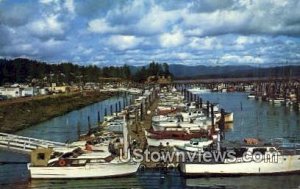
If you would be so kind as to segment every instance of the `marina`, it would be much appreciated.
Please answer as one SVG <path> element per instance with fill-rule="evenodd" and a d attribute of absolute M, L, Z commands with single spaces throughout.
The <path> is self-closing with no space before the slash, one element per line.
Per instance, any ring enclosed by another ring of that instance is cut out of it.
<path fill-rule="evenodd" d="M 226 123 L 225 130 L 225 138 L 229 140 L 241 140 L 252 137 L 265 140 L 275 138 L 292 138 L 299 141 L 300 131 L 298 126 L 299 120 L 298 112 L 290 109 L 283 110 L 282 108 L 270 104 L 257 101 L 252 101 L 247 98 L 247 93 L 240 92 L 232 93 L 215 93 L 207 92 L 199 95 L 202 99 L 219 104 L 218 107 L 226 107 L 226 109 L 234 114 L 234 121 Z M 160 166 L 155 168 L 155 164 L 151 163 L 146 164 L 146 170 L 136 169 L 134 175 L 130 177 L 138 180 L 146 176 L 150 178 L 154 177 L 158 174 L 163 177 L 162 184 L 173 184 L 164 179 L 169 178 L 174 174 L 177 175 L 172 179 L 176 179 L 178 186 L 186 186 L 188 179 L 180 176 L 183 169 L 170 169 L 166 172 L 160 172 L 164 168 Z M 114 110 L 118 110 L 119 99 L 114 97 L 114 98 L 101 102 L 90 107 L 88 113 L 82 113 L 89 109 L 78 110 L 85 117 L 91 116 L 90 122 L 82 123 L 82 133 L 87 133 L 90 128 L 89 124 L 98 125 L 98 115 L 93 112 L 103 112 L 100 116 L 100 120 L 107 120 L 108 115 L 105 116 L 105 109 L 113 109 L 112 115 L 115 116 Z M 152 128 L 144 124 L 148 122 L 147 119 L 152 119 L 149 123 L 156 124 L 155 120 L 164 122 L 167 114 L 160 112 L 165 115 L 156 115 L 161 117 L 155 118 L 155 114 L 151 116 L 154 112 L 150 116 L 136 113 L 132 118 L 131 124 L 129 133 L 133 133 L 128 137 L 137 137 L 131 140 L 137 140 L 142 146 L 145 141 L 141 141 L 145 132 L 147 137 L 146 129 L 143 133 L 143 128 Z M 65 137 L 68 135 L 62 134 L 58 135 L 55 141 L 59 142 L 76 141 L 78 137 L 77 124 L 72 115 L 79 114 L 74 111 L 59 119 L 61 120 L 62 128 L 66 127 L 67 127 L 65 132 L 71 132 L 68 139 Z M 188 145 L 192 145 L 191 141 L 192 137 L 181 143 L 172 143 L 172 141 L 166 140 L 168 141 L 161 140 L 166 148 L 167 141 L 169 146 L 175 146 L 174 149 L 179 148 L 190 151 L 200 151 L 199 149 L 203 150 L 203 147 L 210 145 L 217 136 L 211 136 L 211 141 L 209 138 L 203 141 L 203 145 L 198 146 L 197 150 L 189 148 L 185 149 Z M 7 164 L 0 165 L 7 169 L 11 169 L 11 166 L 23 170 L 23 175 L 20 179 L 20 176 L 14 175 L 15 178 L 22 180 L 21 185 L 26 183 L 29 177 L 26 164 Z M 45 140 L 49 139 L 54 140 L 53 138 L 46 135 L 41 135 L 42 129 L 39 133 L 37 129 L 29 129 L 16 133 L 19 135 L 24 135 L 41 138 Z M 58 132 L 61 128 L 51 126 L 52 122 L 58 123 L 56 117 L 53 120 L 34 127 L 50 130 L 47 132 Z M 7 161 L 6 158 L 11 156 L 11 152 L 5 153 L 1 151 L 1 162 Z M 180 125 L 176 124 L 176 127 L 172 124 L 165 127 L 171 129 L 173 128 L 177 128 L 177 131 L 173 129 L 173 132 L 185 132 L 180 130 Z M 14 154 L 14 156 L 20 156 L 18 161 L 23 160 L 25 162 L 29 161 L 27 157 L 23 155 Z M 196 114 L 190 114 L 195 120 L 198 116 L 203 117 L 205 110 Z M 138 119 L 143 119 L 144 125 L 142 126 L 138 123 L 133 123 Z M 265 114 L 267 118 L 258 120 L 258 114 Z M 31 187 L 31 183 L 44 183 L 41 181 L 33 181 L 28 182 L 28 187 Z M 120 123 L 112 121 L 106 126 L 117 125 Z M 209 120 L 206 129 L 211 128 L 211 123 L 216 121 Z M 121 104 L 125 103 L 124 97 L 120 96 Z M 178 103 L 176 109 L 180 107 L 184 108 L 183 104 Z M 201 105 L 194 104 L 188 108 L 194 108 Z M 139 186 L 146 186 L 146 183 L 141 183 L 138 181 Z M 176 122 L 177 120 L 169 122 L 172 118 L 168 118 L 168 123 Z M 11 185 L 7 179 L 5 179 L 6 185 Z M 160 142 L 156 142 L 156 148 L 159 147 Z M 278 116 L 282 117 L 283 120 L 276 119 Z M 135 124 L 142 128 L 138 129 L 134 126 Z M 73 126 L 70 126 L 70 120 L 73 120 L 71 122 Z M 148 140 L 149 147 L 153 148 L 150 144 Z M 298 170 L 296 167 L 297 163 L 293 166 Z M 185 128 L 194 128 L 192 127 L 182 127 Z M 84 143 L 80 144 L 83 148 Z M 201 126 L 200 128 L 203 128 L 203 122 Z M 178 94 L 180 94 L 180 90 L 178 90 Z M 127 96 L 129 99 L 133 97 Z M 229 100 L 231 99 L 235 99 L 235 101 Z M 135 100 L 127 100 L 131 102 Z M 241 111 L 241 103 L 243 107 Z M 172 110 L 170 114 L 174 114 Z M 159 133 L 163 131 L 155 131 Z M 173 136 L 169 139 L 173 140 Z M 140 100 L 135 101 L 140 103 Z M 203 168 L 199 169 L 196 170 L 203 170 Z M 211 119 L 209 116 L 207 120 Z M 190 119 L 188 116 L 186 119 Z M 71 181 L 65 181 L 69 183 Z M 123 179 L 119 178 L 114 178 L 117 179 Z M 157 105 L 159 108 L 159 103 Z M 178 165 L 179 167 L 183 165 Z"/>
<path fill-rule="evenodd" d="M 192 0 L 188 1 L 130 0 L 115 1 L 109 0 L 41 0 L 21 1 L 0 0 L 0 189 L 97 188 L 166 189 L 189 188 L 212 189 L 300 189 L 300 13 L 300 0 Z"/>

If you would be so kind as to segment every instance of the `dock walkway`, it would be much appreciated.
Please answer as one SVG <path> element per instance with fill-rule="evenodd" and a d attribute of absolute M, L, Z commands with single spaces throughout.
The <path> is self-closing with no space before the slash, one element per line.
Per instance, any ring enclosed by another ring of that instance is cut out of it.
<path fill-rule="evenodd" d="M 53 147 L 67 147 L 67 144 L 63 143 L 46 140 L 39 139 L 10 134 L 4 133 L 0 133 L 0 149 L 11 151 L 28 154 L 29 153 L 33 150 L 38 148 L 40 147 L 44 148 Z"/>

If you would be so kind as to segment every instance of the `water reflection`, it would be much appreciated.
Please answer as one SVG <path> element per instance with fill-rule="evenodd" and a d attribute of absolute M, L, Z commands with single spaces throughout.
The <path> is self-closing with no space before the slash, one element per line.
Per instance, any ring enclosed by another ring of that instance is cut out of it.
<path fill-rule="evenodd" d="M 297 189 L 300 185 L 299 179 L 299 175 L 291 175 L 287 176 L 255 176 L 233 177 L 222 177 L 200 178 L 192 178 L 186 179 L 186 186 L 189 187 L 205 188 L 209 189 L 211 188 L 234 189 L 246 189 L 269 188 L 273 188 L 271 189 L 279 188 L 277 189 L 290 188 Z"/>
<path fill-rule="evenodd" d="M 230 111 L 234 112 L 234 121 L 231 125 L 227 125 L 233 129 L 228 129 L 226 133 L 226 138 L 233 140 L 240 140 L 247 137 L 252 137 L 264 139 L 268 139 L 278 137 L 294 137 L 300 140 L 300 121 L 299 112 L 294 111 L 288 107 L 275 106 L 266 102 L 262 102 L 254 100 L 248 100 L 245 93 L 213 93 L 209 94 L 201 94 L 202 98 L 209 101 L 219 103 L 226 111 Z"/>

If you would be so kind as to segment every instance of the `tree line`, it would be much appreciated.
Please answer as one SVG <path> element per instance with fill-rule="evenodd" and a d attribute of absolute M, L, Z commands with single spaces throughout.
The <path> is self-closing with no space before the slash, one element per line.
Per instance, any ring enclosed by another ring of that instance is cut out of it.
<path fill-rule="evenodd" d="M 93 65 L 83 66 L 70 63 L 49 64 L 35 60 L 32 60 L 24 58 L 18 58 L 16 59 L 0 59 L 0 85 L 7 83 L 29 83 L 33 80 L 43 81 L 45 83 L 66 83 L 95 82 L 99 82 L 99 78 L 118 78 L 124 80 L 132 80 L 138 82 L 144 82 L 148 76 L 155 75 L 170 75 L 168 64 L 161 64 L 153 62 L 146 66 L 136 69 L 134 73 L 131 69 L 127 64 L 119 67 L 115 66 L 100 67 Z"/>

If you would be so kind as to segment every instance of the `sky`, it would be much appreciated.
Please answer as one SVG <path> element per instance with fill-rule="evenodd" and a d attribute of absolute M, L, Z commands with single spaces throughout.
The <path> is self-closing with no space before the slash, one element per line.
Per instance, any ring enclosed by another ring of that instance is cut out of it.
<path fill-rule="evenodd" d="M 70 62 L 83 65 L 96 65 L 100 66 L 115 65 L 145 65 L 152 61 L 174 64 L 195 65 L 273 65 L 300 64 L 300 0 L 195 0 L 191 1 L 181 0 L 56 0 L 0 0 L 0 58 L 13 58 L 22 57 L 40 60 L 51 63 Z"/>

